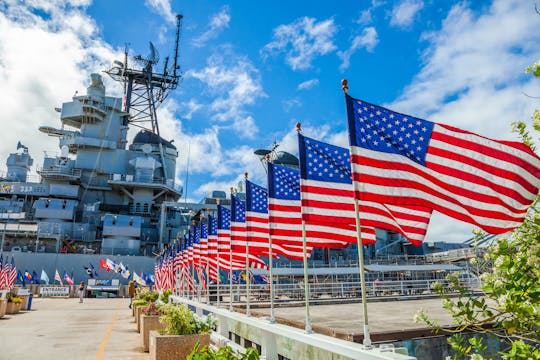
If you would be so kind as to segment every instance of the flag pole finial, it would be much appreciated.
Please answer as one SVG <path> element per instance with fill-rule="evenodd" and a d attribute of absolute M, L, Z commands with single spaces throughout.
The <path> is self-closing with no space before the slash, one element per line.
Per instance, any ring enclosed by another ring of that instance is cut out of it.
<path fill-rule="evenodd" d="M 348 80 L 346 79 L 342 79 L 341 82 L 342 88 L 342 90 L 346 95 L 348 91 Z"/>
<path fill-rule="evenodd" d="M 248 172 L 245 172 L 244 175 L 245 179 L 248 179 Z"/>
<path fill-rule="evenodd" d="M 302 131 L 301 124 L 302 123 L 298 122 L 296 124 L 296 131 L 299 133 Z"/>
<path fill-rule="evenodd" d="M 265 158 L 268 164 L 269 163 L 271 162 L 271 158 L 270 153 L 269 153 L 265 155 Z"/>
<path fill-rule="evenodd" d="M 232 187 L 230 187 L 230 193 L 233 194 L 234 194 L 234 188 Z"/>

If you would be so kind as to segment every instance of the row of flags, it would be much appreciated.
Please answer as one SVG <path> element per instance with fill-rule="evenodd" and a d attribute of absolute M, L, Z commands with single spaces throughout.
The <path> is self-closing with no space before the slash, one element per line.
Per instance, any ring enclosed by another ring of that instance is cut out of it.
<path fill-rule="evenodd" d="M 293 259 L 303 259 L 303 231 L 307 242 L 306 256 L 315 247 L 344 247 L 357 242 L 357 225 L 364 244 L 376 242 L 375 229 L 379 228 L 397 232 L 414 245 L 422 245 L 433 210 L 472 224 L 489 233 L 500 234 L 513 230 L 522 222 L 540 187 L 540 158 L 523 143 L 492 140 L 460 129 L 402 114 L 346 95 L 350 150 L 316 140 L 298 133 L 300 169 L 296 170 L 268 162 L 267 189 L 246 179 L 246 201 L 232 193 L 230 209 L 218 204 L 216 218 L 212 216 L 191 228 L 182 241 L 177 241 L 156 258 L 155 272 L 157 288 L 170 289 L 175 286 L 175 275 L 179 274 L 180 285 L 194 288 L 197 279 L 201 285 L 210 280 L 219 282 L 219 270 L 239 270 L 245 267 L 267 268 L 260 256 L 280 255 Z"/>
<path fill-rule="evenodd" d="M 3 259 L 3 256 L 0 255 L 0 289 L 6 289 L 4 288 L 13 289 L 17 276 L 17 270 L 15 264 L 15 260 L 13 255 L 10 262 L 8 257 L 6 256 L 5 262 Z"/>

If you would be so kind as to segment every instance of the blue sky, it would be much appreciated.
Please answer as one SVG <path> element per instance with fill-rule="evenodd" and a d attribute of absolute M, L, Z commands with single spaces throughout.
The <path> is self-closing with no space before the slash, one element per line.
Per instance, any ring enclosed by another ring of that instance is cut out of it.
<path fill-rule="evenodd" d="M 349 79 L 351 95 L 413 115 L 471 130 L 490 137 L 512 139 L 510 121 L 529 119 L 537 101 L 525 95 L 540 96 L 540 84 L 524 74 L 524 67 L 540 59 L 540 36 L 537 31 L 540 18 L 534 11 L 534 2 L 521 0 L 457 1 L 413 0 L 331 1 L 191 1 L 147 0 L 143 1 L 69 0 L 30 1 L 7 0 L 0 3 L 0 91 L 1 122 L 7 131 L 0 146 L 0 163 L 4 162 L 20 138 L 40 165 L 44 151 L 58 152 L 57 143 L 36 130 L 41 125 L 59 126 L 58 115 L 53 108 L 69 100 L 75 91 L 85 91 L 89 73 L 104 70 L 116 59 L 121 59 L 125 44 L 129 43 L 130 55 L 148 54 L 148 41 L 153 41 L 163 58 L 172 52 L 176 12 L 184 15 L 179 60 L 184 77 L 179 87 L 160 108 L 159 116 L 163 137 L 174 140 L 180 151 L 176 183 L 185 185 L 188 147 L 190 155 L 188 198 L 198 201 L 212 189 L 228 190 L 248 171 L 252 180 L 264 185 L 264 170 L 252 151 L 278 141 L 281 149 L 296 153 L 295 122 L 301 121 L 306 135 L 347 147 L 344 99 L 339 83 L 342 78 Z M 428 233 L 428 241 L 459 241 L 470 237 L 471 226 L 435 214 Z M 121 96 L 120 86 L 106 79 L 108 91 Z"/>

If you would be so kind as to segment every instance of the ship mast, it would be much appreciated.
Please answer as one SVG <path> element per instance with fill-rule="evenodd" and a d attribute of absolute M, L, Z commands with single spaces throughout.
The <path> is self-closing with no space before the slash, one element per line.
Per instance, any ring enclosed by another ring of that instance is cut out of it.
<path fill-rule="evenodd" d="M 132 68 L 128 66 L 127 46 L 126 49 L 124 62 L 115 61 L 113 67 L 105 71 L 114 80 L 120 82 L 124 85 L 125 99 L 125 111 L 130 114 L 128 120 L 130 124 L 150 131 L 159 136 L 159 148 L 162 164 L 165 164 L 164 152 L 157 117 L 156 110 L 172 90 L 176 89 L 181 77 L 178 71 L 179 69 L 178 61 L 179 41 L 183 16 L 179 14 L 176 17 L 177 21 L 174 59 L 172 67 L 168 69 L 169 58 L 165 57 L 163 70 L 160 72 L 155 72 L 154 67 L 159 61 L 159 54 L 153 44 L 150 41 L 150 54 L 146 57 L 139 55 L 134 56 L 135 62 L 143 66 L 140 68 Z M 164 177 L 167 178 L 166 167 L 163 165 Z"/>

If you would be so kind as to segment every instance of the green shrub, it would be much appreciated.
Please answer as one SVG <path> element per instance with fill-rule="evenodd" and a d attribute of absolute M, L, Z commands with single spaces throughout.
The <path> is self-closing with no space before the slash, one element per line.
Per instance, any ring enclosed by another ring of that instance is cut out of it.
<path fill-rule="evenodd" d="M 155 292 L 145 292 L 141 297 L 141 299 L 146 301 L 149 305 L 149 303 L 157 301 L 158 297 L 159 297 L 159 293 Z"/>
<path fill-rule="evenodd" d="M 162 303 L 167 304 L 169 302 L 169 298 L 172 293 L 172 290 L 164 290 L 161 295 L 160 299 Z"/>
<path fill-rule="evenodd" d="M 10 292 L 6 294 L 6 298 L 8 302 L 17 303 L 22 303 L 22 297 L 17 296 L 15 293 L 11 292 Z"/>
<path fill-rule="evenodd" d="M 135 300 L 132 302 L 132 306 L 135 307 L 143 306 L 147 306 L 151 303 L 147 301 L 142 299 L 138 299 L 140 300 Z"/>
<path fill-rule="evenodd" d="M 255 348 L 248 348 L 245 353 L 238 353 L 233 350 L 230 346 L 225 346 L 218 349 L 218 351 L 214 351 L 212 347 L 206 346 L 200 349 L 200 343 L 197 343 L 194 348 L 190 355 L 188 355 L 187 360 L 252 360 L 259 360 L 259 354 Z"/>
<path fill-rule="evenodd" d="M 163 315 L 160 317 L 160 321 L 167 326 L 161 332 L 162 334 L 173 335 L 205 334 L 210 332 L 215 325 L 215 320 L 210 315 L 203 318 L 200 318 L 183 304 L 179 306 L 172 304 L 167 304 L 160 307 L 160 309 Z"/>

